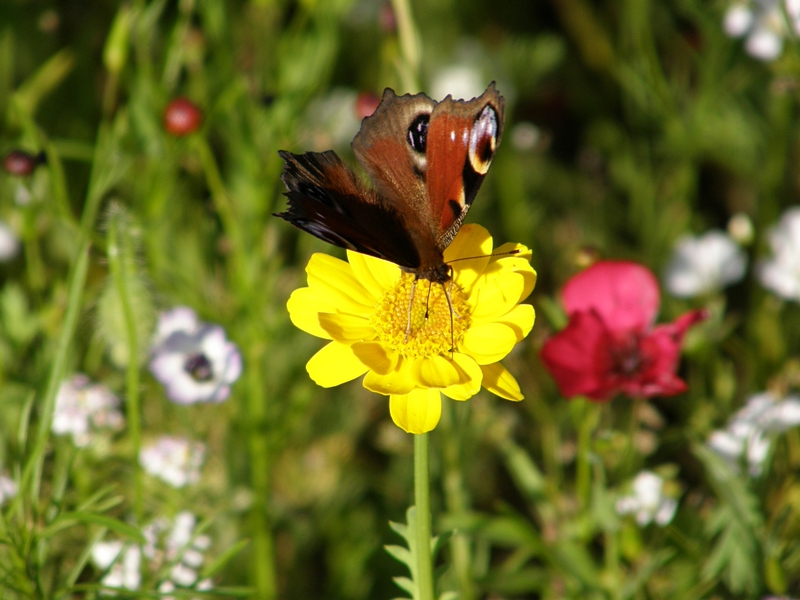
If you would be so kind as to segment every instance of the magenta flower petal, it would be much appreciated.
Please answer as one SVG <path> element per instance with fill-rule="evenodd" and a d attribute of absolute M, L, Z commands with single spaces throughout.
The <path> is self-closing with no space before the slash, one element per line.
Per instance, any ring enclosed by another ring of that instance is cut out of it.
<path fill-rule="evenodd" d="M 603 401 L 620 392 L 634 398 L 675 395 L 686 390 L 686 384 L 676 374 L 680 358 L 681 343 L 688 328 L 707 316 L 703 310 L 688 312 L 669 324 L 653 327 L 660 297 L 657 280 L 647 269 L 634 263 L 602 261 L 576 276 L 566 284 L 563 296 L 569 319 L 567 326 L 544 344 L 540 356 L 565 397 L 583 395 L 593 400 Z"/>
<path fill-rule="evenodd" d="M 652 327 L 659 309 L 660 295 L 657 278 L 646 268 L 636 263 L 624 261 L 600 261 L 575 276 L 565 285 L 562 296 L 566 312 L 570 315 L 579 311 L 595 310 L 608 328 L 613 331 L 630 330 L 643 332 Z"/>
<path fill-rule="evenodd" d="M 609 357 L 603 350 L 609 347 L 609 335 L 599 315 L 589 312 L 579 312 L 573 314 L 567 327 L 547 341 L 541 351 L 541 358 L 556 381 L 562 395 L 568 397 L 584 395 L 597 400 L 604 400 L 614 392 L 613 387 L 608 380 L 607 374 L 610 370 Z"/>

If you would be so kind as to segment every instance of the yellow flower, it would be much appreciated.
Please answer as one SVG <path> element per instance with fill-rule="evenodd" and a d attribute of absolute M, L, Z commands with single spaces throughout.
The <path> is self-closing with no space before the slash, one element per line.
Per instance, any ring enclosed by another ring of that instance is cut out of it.
<path fill-rule="evenodd" d="M 453 267 L 453 282 L 442 285 L 418 280 L 409 318 L 409 301 L 414 277 L 391 262 L 348 251 L 348 263 L 324 254 L 314 254 L 306 267 L 309 287 L 295 290 L 287 305 L 293 324 L 314 336 L 330 340 L 306 365 L 312 380 L 322 387 L 332 387 L 364 375 L 363 386 L 370 391 L 390 396 L 390 413 L 395 423 L 409 433 L 424 433 L 436 427 L 441 413 L 441 393 L 455 400 L 466 400 L 483 388 L 509 400 L 522 400 L 519 386 L 508 370 L 499 363 L 531 330 L 535 317 L 532 305 L 518 304 L 532 292 L 537 275 L 530 265 L 530 249 L 518 244 L 506 244 L 494 250 L 491 235 L 480 225 L 464 225 L 444 254 L 444 260 Z M 452 312 L 447 301 L 446 290 L 451 294 Z"/>

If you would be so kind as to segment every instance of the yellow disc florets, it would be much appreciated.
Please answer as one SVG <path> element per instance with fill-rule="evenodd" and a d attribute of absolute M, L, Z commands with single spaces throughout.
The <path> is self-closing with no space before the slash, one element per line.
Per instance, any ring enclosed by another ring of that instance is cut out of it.
<path fill-rule="evenodd" d="M 403 273 L 395 287 L 385 292 L 371 320 L 380 340 L 406 358 L 421 358 L 439 355 L 445 355 L 457 350 L 470 323 L 470 309 L 463 291 L 458 284 L 451 282 L 440 284 L 421 279 L 417 281 L 409 318 L 409 307 L 414 279 L 413 274 Z M 448 292 L 451 298 L 452 312 L 447 299 Z"/>

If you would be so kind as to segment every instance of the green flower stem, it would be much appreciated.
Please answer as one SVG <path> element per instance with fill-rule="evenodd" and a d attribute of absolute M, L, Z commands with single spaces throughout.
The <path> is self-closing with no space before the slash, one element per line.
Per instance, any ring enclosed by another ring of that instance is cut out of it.
<path fill-rule="evenodd" d="M 220 218 L 224 230 L 230 241 L 232 250 L 232 271 L 238 292 L 247 292 L 246 262 L 247 250 L 241 225 L 213 154 L 205 138 L 196 134 L 193 138 L 195 148 L 202 166 L 215 208 Z"/>
<path fill-rule="evenodd" d="M 24 213 L 23 240 L 25 256 L 25 260 L 29 281 L 32 289 L 38 292 L 44 289 L 46 282 L 45 271 L 40 252 L 38 236 L 36 230 L 36 219 L 37 221 L 36 208 L 33 206 L 28 206 Z"/>
<path fill-rule="evenodd" d="M 117 293 L 121 301 L 128 340 L 128 353 L 129 357 L 126 375 L 126 394 L 128 426 L 133 449 L 134 477 L 134 510 L 137 518 L 141 519 L 143 514 L 143 489 L 142 474 L 138 459 L 141 446 L 141 409 L 139 399 L 139 345 L 137 335 L 137 327 L 131 303 L 126 267 L 133 258 L 129 256 L 130 248 L 124 247 L 125 239 L 124 233 L 120 231 L 122 214 L 115 212 L 110 219 L 108 238 L 108 258 Z"/>
<path fill-rule="evenodd" d="M 429 450 L 429 433 L 414 435 L 414 444 L 415 502 L 417 516 L 416 523 L 417 550 L 418 556 L 417 584 L 420 595 L 418 600 L 435 600 L 432 563 L 431 536 L 430 485 Z"/>
<path fill-rule="evenodd" d="M 409 0 L 392 0 L 392 6 L 396 15 L 398 34 L 402 59 L 398 63 L 398 70 L 405 92 L 419 92 L 419 71 L 421 52 L 419 36 L 413 20 Z"/>
<path fill-rule="evenodd" d="M 54 411 L 56 395 L 64 374 L 73 336 L 80 313 L 82 299 L 88 268 L 90 243 L 86 241 L 81 249 L 71 275 L 67 300 L 67 307 L 57 348 L 41 403 L 40 416 L 35 444 L 29 460 L 25 466 L 21 480 L 21 490 L 25 490 L 30 483 L 30 497 L 33 503 L 38 499 L 41 474 Z"/>
<path fill-rule="evenodd" d="M 444 401 L 443 404 L 440 425 L 443 435 L 444 481 L 445 500 L 448 512 L 454 515 L 461 515 L 467 512 L 469 508 L 469 498 L 465 487 L 461 464 L 460 436 L 457 435 L 454 424 L 453 402 Z M 460 600 L 475 600 L 475 591 L 472 581 L 472 552 L 469 538 L 464 534 L 455 532 L 449 541 L 453 567 L 456 578 Z"/>
<path fill-rule="evenodd" d="M 271 522 L 269 510 L 270 488 L 270 446 L 268 435 L 267 399 L 261 373 L 256 366 L 263 363 L 264 357 L 263 345 L 249 339 L 246 348 L 246 363 L 252 367 L 245 370 L 247 389 L 247 410 L 250 428 L 248 435 L 251 477 L 254 499 L 248 521 L 252 532 L 252 577 L 257 591 L 254 597 L 260 600 L 274 600 L 278 598 Z"/>
<path fill-rule="evenodd" d="M 597 425 L 600 413 L 595 405 L 587 399 L 580 400 L 576 399 L 572 402 L 579 402 L 583 403 L 578 420 L 578 444 L 576 460 L 576 494 L 583 507 L 588 506 L 590 498 L 591 486 L 591 458 L 592 452 L 591 448 L 593 433 Z"/>

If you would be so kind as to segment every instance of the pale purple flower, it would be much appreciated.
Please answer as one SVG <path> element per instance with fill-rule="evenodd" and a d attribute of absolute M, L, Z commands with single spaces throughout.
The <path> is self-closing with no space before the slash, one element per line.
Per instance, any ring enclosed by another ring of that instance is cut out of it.
<path fill-rule="evenodd" d="M 770 434 L 780 433 L 800 424 L 800 397 L 792 396 L 780 399 L 768 391 L 752 396 L 744 407 L 735 413 L 725 429 L 712 432 L 707 442 L 708 446 L 725 460 L 734 471 L 738 471 L 739 462 L 745 458 L 750 476 L 759 476 L 763 470 L 763 464 L 768 455 L 771 443 Z"/>
<path fill-rule="evenodd" d="M 61 384 L 56 398 L 51 430 L 58 435 L 71 434 L 74 445 L 84 448 L 91 440 L 92 429 L 120 429 L 124 423 L 124 418 L 119 409 L 120 400 L 104 385 L 92 383 L 86 375 L 76 374 Z"/>
<path fill-rule="evenodd" d="M 800 206 L 796 206 L 785 211 L 778 224 L 768 232 L 768 240 L 773 254 L 771 258 L 761 261 L 758 266 L 758 276 L 762 285 L 784 299 L 800 302 Z"/>
<path fill-rule="evenodd" d="M 153 345 L 150 369 L 155 377 L 165 386 L 167 395 L 173 401 L 182 404 L 202 402 L 221 402 L 228 398 L 231 392 L 231 386 L 242 373 L 242 357 L 236 345 L 228 340 L 222 327 L 201 322 L 190 308 L 178 307 L 160 315 Z"/>
<path fill-rule="evenodd" d="M 617 501 L 615 507 L 619 515 L 634 514 L 637 522 L 640 526 L 644 526 L 653 521 L 660 526 L 665 526 L 673 519 L 678 503 L 674 498 L 664 495 L 663 491 L 664 485 L 664 479 L 651 471 L 644 470 L 637 475 L 632 484 L 632 494 L 620 497 Z"/>
<path fill-rule="evenodd" d="M 151 475 L 159 478 L 175 488 L 180 488 L 197 482 L 200 477 L 200 469 L 203 463 L 206 449 L 204 444 L 176 437 L 163 436 L 155 442 L 144 447 L 140 452 L 139 461 L 143 469 Z"/>
<path fill-rule="evenodd" d="M 731 237 L 722 231 L 712 230 L 701 236 L 684 236 L 677 241 L 672 257 L 666 268 L 664 278 L 665 286 L 670 293 L 678 297 L 692 297 L 720 290 L 726 286 L 739 281 L 745 273 L 747 262 L 747 256 Z"/>

